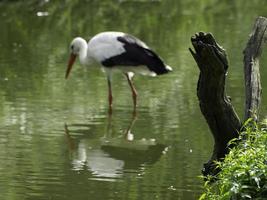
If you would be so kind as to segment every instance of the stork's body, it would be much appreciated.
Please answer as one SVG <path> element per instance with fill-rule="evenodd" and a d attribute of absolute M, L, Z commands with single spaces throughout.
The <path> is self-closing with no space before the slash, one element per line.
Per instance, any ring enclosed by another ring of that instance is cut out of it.
<path fill-rule="evenodd" d="M 111 111 L 112 103 L 111 76 L 113 70 L 116 69 L 121 70 L 125 74 L 132 91 L 133 98 L 134 104 L 134 110 L 136 107 L 136 101 L 137 93 L 132 82 L 132 76 L 136 73 L 153 76 L 164 74 L 172 70 L 172 68 L 164 64 L 161 58 L 148 47 L 145 43 L 133 36 L 125 33 L 119 32 L 103 32 L 94 36 L 87 44 L 85 40 L 79 37 L 74 39 L 71 44 L 71 54 L 68 66 L 66 73 L 66 79 L 70 72 L 72 66 L 75 60 L 76 56 L 79 56 L 80 61 L 82 65 L 89 65 L 94 62 L 101 64 L 107 74 L 109 93 L 109 107 Z"/>

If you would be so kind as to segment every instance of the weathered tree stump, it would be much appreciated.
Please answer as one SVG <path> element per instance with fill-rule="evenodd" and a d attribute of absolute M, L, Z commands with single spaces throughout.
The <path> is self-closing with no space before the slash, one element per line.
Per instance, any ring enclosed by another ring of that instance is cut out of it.
<path fill-rule="evenodd" d="M 200 32 L 191 38 L 191 41 L 195 51 L 189 49 L 197 64 L 200 70 L 200 73 L 197 88 L 197 94 L 201 111 L 207 122 L 214 138 L 215 143 L 214 146 L 213 153 L 209 161 L 205 164 L 202 172 L 205 175 L 215 175 L 219 170 L 216 166 L 215 162 L 224 158 L 229 151 L 229 147 L 228 144 L 230 140 L 237 137 L 242 125 L 225 91 L 225 82 L 228 66 L 227 56 L 225 51 L 221 46 L 217 44 L 211 33 L 206 33 Z M 244 69 L 245 75 L 246 95 L 245 120 L 251 117 L 254 121 L 258 121 L 258 111 L 260 103 L 261 87 L 260 83 L 259 62 L 259 58 L 261 54 L 261 50 L 263 45 L 267 40 L 266 32 L 267 28 L 267 18 L 259 17 L 256 21 L 251 35 L 246 48 L 244 51 Z"/>
<path fill-rule="evenodd" d="M 225 50 L 217 44 L 212 34 L 208 33 L 207 34 L 200 32 L 191 38 L 191 41 L 195 50 L 195 54 L 191 48 L 190 51 L 198 65 L 200 72 L 198 83 L 197 92 L 200 108 L 206 120 L 213 135 L 215 143 L 212 157 L 208 163 L 204 164 L 203 173 L 204 175 L 211 174 L 215 174 L 217 171 L 213 161 L 222 159 L 228 152 L 227 146 L 229 141 L 234 138 L 238 137 L 238 132 L 241 128 L 241 124 L 239 119 L 225 92 L 225 80 L 228 67 L 228 63 Z"/>

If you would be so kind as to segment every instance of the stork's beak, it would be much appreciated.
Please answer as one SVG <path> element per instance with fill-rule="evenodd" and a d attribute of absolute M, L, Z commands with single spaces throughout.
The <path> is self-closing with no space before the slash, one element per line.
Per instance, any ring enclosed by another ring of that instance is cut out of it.
<path fill-rule="evenodd" d="M 76 55 L 72 53 L 71 52 L 70 56 L 67 69 L 66 71 L 65 78 L 67 79 L 71 70 L 76 58 Z"/>

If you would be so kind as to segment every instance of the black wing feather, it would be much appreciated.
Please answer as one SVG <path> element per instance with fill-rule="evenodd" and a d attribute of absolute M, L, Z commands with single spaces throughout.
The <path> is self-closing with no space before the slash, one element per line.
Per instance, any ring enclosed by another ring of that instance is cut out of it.
<path fill-rule="evenodd" d="M 152 71 L 156 73 L 157 74 L 163 74 L 168 72 L 165 65 L 158 55 L 150 49 L 140 40 L 131 35 L 126 34 L 126 35 L 117 38 L 118 41 L 123 43 L 124 45 L 125 52 L 119 55 L 114 56 L 103 61 L 102 63 L 105 67 L 120 66 L 133 66 L 146 65 L 150 71 Z"/>

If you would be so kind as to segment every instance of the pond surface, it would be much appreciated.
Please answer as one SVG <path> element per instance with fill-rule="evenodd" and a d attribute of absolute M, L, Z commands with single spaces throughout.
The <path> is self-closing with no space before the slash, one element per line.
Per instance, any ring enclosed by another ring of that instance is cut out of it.
<path fill-rule="evenodd" d="M 257 0 L 245 2 L 240 0 L 236 1 L 179 1 L 175 0 L 153 1 L 82 1 L 57 2 L 43 1 L 12 1 L 8 3 L 0 2 L 0 142 L 0 199 L 7 200 L 35 199 L 42 200 L 58 199 L 66 200 L 73 199 L 77 200 L 92 199 L 114 200 L 125 199 L 137 200 L 172 199 L 190 200 L 197 199 L 201 193 L 203 181 L 200 177 L 203 163 L 208 160 L 212 151 L 213 141 L 207 125 L 200 112 L 196 95 L 196 86 L 198 78 L 198 69 L 188 50 L 190 46 L 190 38 L 195 32 L 202 31 L 212 32 L 220 44 L 227 50 L 230 66 L 227 84 L 227 90 L 238 113 L 242 119 L 244 103 L 242 53 L 256 16 L 267 14 L 267 3 Z M 68 80 L 63 79 L 68 58 L 68 48 L 72 38 L 79 35 L 88 39 L 97 33 L 109 30 L 114 30 L 127 32 L 137 36 L 143 40 L 164 58 L 166 62 L 174 68 L 173 73 L 155 78 L 136 76 L 135 82 L 139 95 L 137 113 L 135 117 L 132 112 L 132 102 L 130 90 L 124 77 L 120 74 L 115 74 L 113 81 L 114 101 L 113 116 L 108 116 L 107 89 L 106 77 L 97 66 L 90 69 L 82 68 L 77 62 Z M 263 91 L 263 103 L 261 115 L 265 117 L 267 108 L 266 97 L 267 92 Z M 262 66 L 262 78 L 267 76 L 267 69 Z M 267 66 L 267 58 L 262 58 L 262 64 Z M 263 78 L 263 90 L 267 80 Z M 127 141 L 126 137 L 134 139 Z"/>

